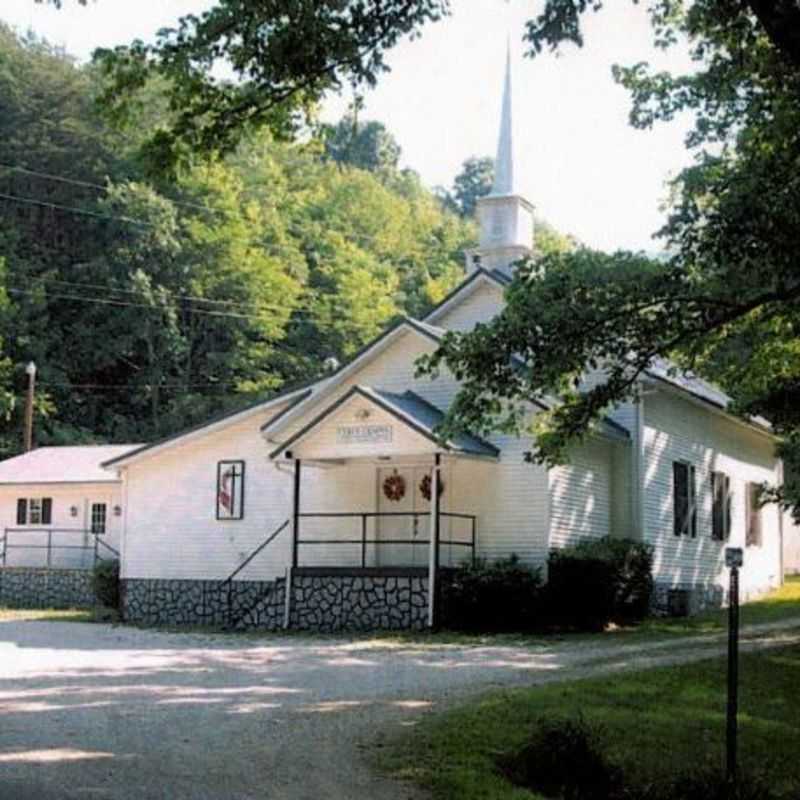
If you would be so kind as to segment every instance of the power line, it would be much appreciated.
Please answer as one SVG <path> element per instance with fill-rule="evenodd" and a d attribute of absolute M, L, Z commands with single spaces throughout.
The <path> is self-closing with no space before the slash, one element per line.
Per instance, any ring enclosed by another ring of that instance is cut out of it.
<path fill-rule="evenodd" d="M 127 217 L 117 216 L 112 216 L 84 209 L 79 209 L 48 201 L 43 201 L 32 198 L 22 197 L 0 192 L 0 197 L 7 200 L 49 208 L 55 210 L 61 210 L 78 214 L 87 215 L 96 218 L 117 220 L 145 227 L 157 227 L 152 223 Z"/>
<path fill-rule="evenodd" d="M 128 307 L 145 309 L 164 313 L 165 308 L 142 303 L 135 303 L 125 300 L 94 297 L 83 295 L 74 295 L 48 292 L 46 297 L 51 298 L 119 307 Z M 259 317 L 255 314 L 244 314 L 232 312 L 192 308 L 184 309 L 194 315 L 252 320 L 258 321 Z M 376 325 L 368 323 L 358 323 L 350 319 L 348 323 L 350 328 L 365 330 L 374 333 L 382 327 L 384 323 Z M 18 295 L 39 296 L 36 291 L 24 289 L 17 287 L 4 287 L 7 292 Z M 331 323 L 331 319 L 310 316 L 305 318 L 306 322 Z"/>

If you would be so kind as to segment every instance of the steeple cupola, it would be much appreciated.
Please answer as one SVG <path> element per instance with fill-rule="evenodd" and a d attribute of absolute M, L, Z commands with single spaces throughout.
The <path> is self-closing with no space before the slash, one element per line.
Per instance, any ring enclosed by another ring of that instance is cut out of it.
<path fill-rule="evenodd" d="M 467 252 L 467 271 L 470 272 L 479 267 L 489 270 L 498 270 L 510 276 L 514 262 L 531 255 L 533 246 L 533 205 L 519 194 L 515 178 L 514 140 L 512 108 L 511 54 L 509 45 L 507 56 L 494 182 L 491 193 L 477 201 L 477 213 L 480 230 L 479 247 Z"/>

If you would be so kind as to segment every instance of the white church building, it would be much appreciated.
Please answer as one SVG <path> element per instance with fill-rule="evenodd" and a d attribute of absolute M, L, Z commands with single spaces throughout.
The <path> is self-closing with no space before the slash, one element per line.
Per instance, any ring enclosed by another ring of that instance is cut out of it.
<path fill-rule="evenodd" d="M 728 412 L 729 398 L 696 377 L 676 376 L 658 363 L 641 379 L 641 399 L 615 409 L 587 440 L 573 448 L 569 464 L 552 468 L 526 462 L 529 440 L 499 434 L 483 438 L 471 434 L 441 442 L 435 429 L 460 386 L 446 373 L 434 380 L 415 377 L 416 359 L 435 350 L 446 331 L 465 331 L 499 313 L 516 261 L 532 254 L 533 206 L 518 191 L 514 173 L 510 71 L 507 67 L 494 188 L 478 205 L 481 241 L 467 256 L 465 277 L 455 290 L 423 319 L 404 319 L 367 345 L 351 361 L 316 382 L 164 440 L 126 451 L 102 465 L 119 483 L 121 570 L 126 618 L 147 623 L 212 623 L 309 628 L 425 627 L 435 621 L 435 586 L 442 569 L 473 558 L 493 560 L 516 556 L 526 565 L 545 567 L 549 551 L 586 539 L 610 535 L 644 540 L 653 546 L 658 603 L 665 605 L 669 590 L 686 591 L 693 609 L 721 601 L 727 578 L 723 555 L 727 545 L 744 548 L 742 587 L 752 597 L 782 583 L 786 519 L 773 504 L 761 508 L 753 501 L 759 485 L 782 479 L 774 438 L 766 421 L 741 419 Z"/>

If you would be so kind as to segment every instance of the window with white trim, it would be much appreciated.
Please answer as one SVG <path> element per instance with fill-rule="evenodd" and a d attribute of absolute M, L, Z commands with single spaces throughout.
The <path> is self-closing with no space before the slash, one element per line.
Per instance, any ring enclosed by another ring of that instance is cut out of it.
<path fill-rule="evenodd" d="M 746 546 L 751 547 L 761 547 L 763 542 L 761 514 L 761 485 L 756 483 L 748 483 L 746 495 Z"/>
<path fill-rule="evenodd" d="M 673 494 L 674 532 L 675 536 L 687 536 L 696 537 L 697 532 L 696 483 L 694 464 L 677 460 L 673 465 Z"/>
<path fill-rule="evenodd" d="M 106 503 L 93 503 L 91 507 L 91 514 L 90 525 L 92 534 L 102 535 L 106 533 L 107 507 Z"/>
<path fill-rule="evenodd" d="M 712 539 L 719 541 L 729 540 L 731 528 L 731 516 L 732 497 L 730 485 L 730 477 L 721 471 L 712 471 L 711 476 L 712 508 Z"/>
<path fill-rule="evenodd" d="M 17 503 L 17 526 L 34 525 L 50 525 L 52 521 L 52 498 L 18 498 Z"/>

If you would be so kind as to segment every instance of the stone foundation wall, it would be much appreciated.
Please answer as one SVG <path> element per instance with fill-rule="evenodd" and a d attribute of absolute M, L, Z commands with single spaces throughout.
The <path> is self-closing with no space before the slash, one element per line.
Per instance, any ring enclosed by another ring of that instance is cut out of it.
<path fill-rule="evenodd" d="M 293 576 L 289 628 L 297 630 L 318 631 L 421 630 L 427 625 L 427 577 L 416 571 L 389 573 L 379 570 L 306 570 L 300 570 Z M 189 626 L 196 625 L 223 627 L 231 620 L 235 629 L 281 630 L 284 626 L 286 580 L 282 578 L 271 582 L 236 581 L 232 584 L 231 601 L 232 610 L 229 618 L 227 588 L 221 581 L 209 580 L 127 579 L 123 581 L 122 601 L 123 619 L 128 622 L 147 625 Z"/>
<path fill-rule="evenodd" d="M 428 578 L 410 574 L 383 574 L 376 572 L 320 574 L 296 574 L 292 581 L 292 604 L 290 614 L 290 626 L 294 629 L 320 631 L 419 630 L 426 628 L 428 611 Z"/>
<path fill-rule="evenodd" d="M 74 608 L 89 608 L 97 604 L 91 581 L 91 570 L 26 567 L 2 567 L 0 571 L 0 606 L 11 608 L 61 609 Z"/>
<path fill-rule="evenodd" d="M 712 584 L 671 583 L 656 581 L 654 585 L 653 594 L 651 600 L 651 607 L 652 613 L 658 616 L 666 616 L 670 614 L 669 599 L 671 590 L 684 590 L 689 592 L 689 614 L 693 615 L 708 610 L 718 609 L 724 606 L 727 600 L 725 591 L 719 586 Z"/>
<path fill-rule="evenodd" d="M 251 629 L 277 630 L 283 627 L 285 594 L 285 582 L 282 578 L 275 581 L 234 581 L 231 585 L 229 614 L 228 587 L 220 580 L 125 579 L 123 583 L 122 598 L 122 612 L 124 621 L 146 625 L 191 626 L 198 625 L 220 627 L 225 626 L 231 621 L 235 629 Z"/>

